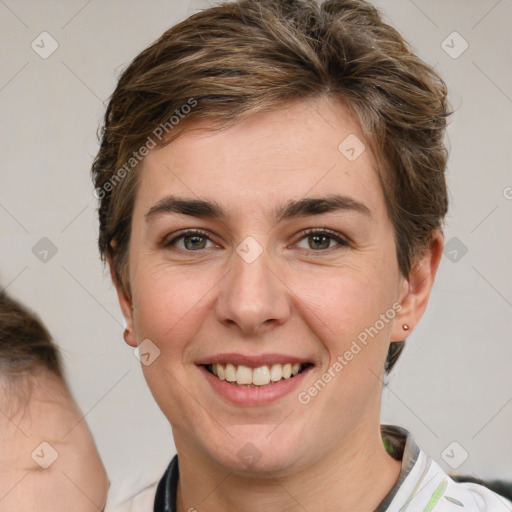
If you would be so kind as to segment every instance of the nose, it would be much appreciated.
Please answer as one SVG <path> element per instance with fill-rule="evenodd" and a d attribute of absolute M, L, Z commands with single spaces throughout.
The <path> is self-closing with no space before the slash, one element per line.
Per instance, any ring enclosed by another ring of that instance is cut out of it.
<path fill-rule="evenodd" d="M 233 253 L 233 267 L 226 277 L 220 284 L 221 290 L 217 300 L 216 311 L 218 320 L 228 326 L 237 326 L 239 330 L 245 333 L 262 333 L 286 322 L 290 314 L 290 304 L 288 289 L 283 281 L 278 276 L 278 272 L 270 267 L 271 263 L 266 250 L 255 260 L 251 262 L 247 261 L 237 253 Z"/>

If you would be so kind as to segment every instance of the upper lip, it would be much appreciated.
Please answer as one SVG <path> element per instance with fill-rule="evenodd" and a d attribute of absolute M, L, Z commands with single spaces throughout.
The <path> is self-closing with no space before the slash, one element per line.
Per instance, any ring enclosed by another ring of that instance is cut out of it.
<path fill-rule="evenodd" d="M 298 363 L 303 364 L 312 363 L 311 360 L 295 356 L 274 353 L 264 354 L 253 356 L 236 353 L 223 353 L 205 357 L 195 362 L 197 365 L 222 364 L 230 363 L 236 365 L 242 365 L 255 368 L 266 365 L 279 364 L 285 364 L 289 363 L 293 364 Z"/>

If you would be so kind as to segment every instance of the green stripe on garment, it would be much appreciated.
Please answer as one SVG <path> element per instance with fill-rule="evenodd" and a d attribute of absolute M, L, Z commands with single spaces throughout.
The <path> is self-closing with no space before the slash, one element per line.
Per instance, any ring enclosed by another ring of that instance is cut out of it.
<path fill-rule="evenodd" d="M 445 478 L 444 477 L 441 483 L 437 488 L 426 507 L 423 512 L 431 512 L 442 496 L 447 486 L 447 479 Z"/>
<path fill-rule="evenodd" d="M 458 500 L 452 497 L 446 496 L 444 496 L 445 499 L 450 502 L 462 507 L 464 507 L 464 504 Z"/>
<path fill-rule="evenodd" d="M 394 454 L 394 449 L 392 444 L 386 437 L 382 436 L 382 440 L 386 451 L 389 455 L 393 456 Z"/>

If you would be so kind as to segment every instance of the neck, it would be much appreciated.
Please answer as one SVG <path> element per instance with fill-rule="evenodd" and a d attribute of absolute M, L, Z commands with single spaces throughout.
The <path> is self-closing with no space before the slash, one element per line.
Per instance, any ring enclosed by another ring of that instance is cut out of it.
<path fill-rule="evenodd" d="M 177 441 L 180 474 L 177 497 L 177 512 L 186 512 L 197 509 L 212 512 L 238 511 L 251 512 L 297 512 L 305 510 L 321 510 L 325 512 L 352 512 L 356 510 L 374 510 L 397 481 L 402 464 L 388 455 L 384 448 L 379 430 L 370 436 L 362 436 L 359 430 L 356 438 L 352 435 L 339 446 L 301 472 L 289 472 L 285 475 L 267 473 L 251 477 L 239 475 L 232 471 L 222 470 L 214 463 L 186 448 L 181 451 Z"/>

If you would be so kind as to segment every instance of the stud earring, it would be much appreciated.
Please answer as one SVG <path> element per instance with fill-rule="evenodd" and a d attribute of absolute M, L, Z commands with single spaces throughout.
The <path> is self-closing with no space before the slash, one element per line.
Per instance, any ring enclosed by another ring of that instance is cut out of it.
<path fill-rule="evenodd" d="M 402 328 L 404 331 L 408 331 L 410 328 L 408 324 L 404 324 L 403 323 Z"/>

